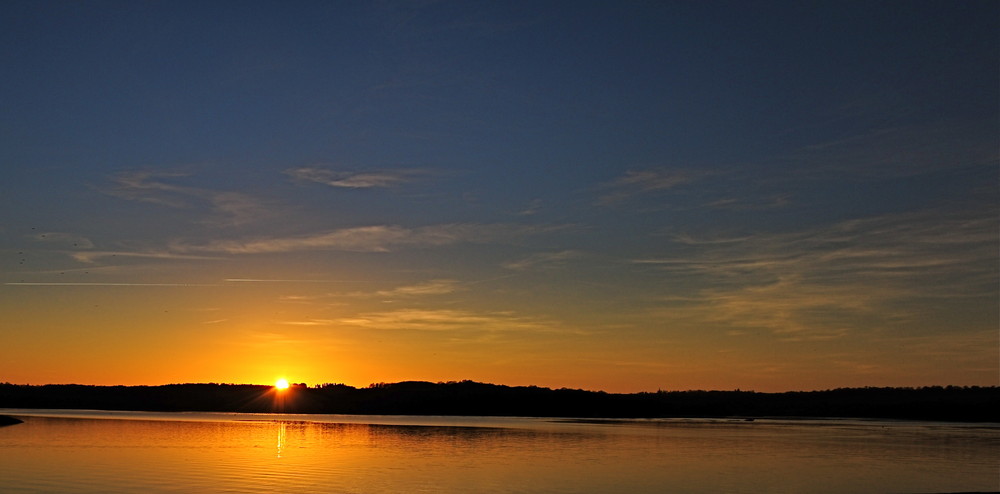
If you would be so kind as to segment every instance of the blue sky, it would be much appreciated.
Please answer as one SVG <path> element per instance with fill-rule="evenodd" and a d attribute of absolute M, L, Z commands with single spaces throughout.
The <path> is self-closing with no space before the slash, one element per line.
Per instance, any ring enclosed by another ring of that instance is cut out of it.
<path fill-rule="evenodd" d="M 16 382 L 153 383 L 187 381 L 262 381 L 280 375 L 311 382 L 473 379 L 492 382 L 632 391 L 665 388 L 810 389 L 858 385 L 998 384 L 998 161 L 1000 56 L 999 9 L 993 2 L 216 2 L 16 2 L 5 3 L 0 16 L 0 105 L 0 156 L 6 175 L 0 186 L 0 302 L 12 341 L 0 354 L 0 379 Z M 179 354 L 198 365 L 170 368 Z"/>

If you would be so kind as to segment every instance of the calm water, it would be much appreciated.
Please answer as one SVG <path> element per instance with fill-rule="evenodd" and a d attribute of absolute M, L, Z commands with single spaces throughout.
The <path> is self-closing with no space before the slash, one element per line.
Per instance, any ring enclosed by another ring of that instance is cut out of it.
<path fill-rule="evenodd" d="M 812 421 L 639 420 L 592 423 L 525 418 L 219 414 L 206 413 L 172 414 L 118 412 L 0 410 L 25 420 L 24 424 L 0 428 L 0 492 L 158 492 L 508 493 L 910 493 L 1000 490 L 1000 424 L 981 425 L 830 420 Z"/>

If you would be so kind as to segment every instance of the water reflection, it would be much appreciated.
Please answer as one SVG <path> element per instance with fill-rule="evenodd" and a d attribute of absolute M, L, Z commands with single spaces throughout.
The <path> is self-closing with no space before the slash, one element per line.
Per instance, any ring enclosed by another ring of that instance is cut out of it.
<path fill-rule="evenodd" d="M 26 423 L 0 430 L 0 473 L 6 492 L 414 492 L 596 492 L 802 492 L 835 493 L 996 491 L 996 466 L 1000 461 L 1000 428 L 833 423 L 799 424 L 683 422 L 591 424 L 522 420 L 518 426 L 498 426 L 491 420 L 457 419 L 458 425 L 401 425 L 286 421 L 235 415 L 224 421 L 109 420 L 24 417 Z"/>
<path fill-rule="evenodd" d="M 286 441 L 287 425 L 284 421 L 277 424 L 277 437 L 276 458 L 281 458 L 283 449 Z"/>

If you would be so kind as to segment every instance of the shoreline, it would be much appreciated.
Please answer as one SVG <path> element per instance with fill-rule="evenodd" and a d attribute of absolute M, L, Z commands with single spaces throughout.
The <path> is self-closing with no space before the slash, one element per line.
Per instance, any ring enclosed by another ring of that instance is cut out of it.
<path fill-rule="evenodd" d="M 704 418 L 720 419 L 805 418 L 879 419 L 940 422 L 1000 423 L 1000 387 L 857 388 L 809 392 L 759 393 L 748 391 L 664 391 L 653 393 L 619 394 L 579 390 L 505 386 L 468 381 L 437 383 L 411 381 L 358 388 L 342 385 L 328 385 L 309 388 L 297 385 L 283 390 L 263 385 L 185 384 L 157 386 L 18 385 L 0 384 L 0 414 L 5 409 L 176 412 L 266 413 L 366 415 L 538 417 L 564 417 L 598 419 Z"/>
<path fill-rule="evenodd" d="M 320 413 L 205 411 L 107 410 L 95 409 L 42 408 L 0 408 L 0 416 L 19 421 L 7 425 L 22 423 L 17 417 L 26 417 L 48 419 L 186 421 L 294 422 L 299 423 L 332 423 L 347 424 L 453 426 L 467 422 L 494 421 L 505 424 L 523 421 L 543 421 L 568 424 L 615 425 L 682 425 L 686 423 L 699 424 L 744 425 L 750 427 L 757 425 L 773 426 L 778 425 L 810 425 L 821 426 L 842 424 L 894 426 L 948 426 L 991 429 L 1000 428 L 1000 421 L 928 420 L 924 419 L 818 416 L 760 416 L 756 417 L 732 416 L 636 417 L 631 418 L 560 416 L 428 414 Z M 236 418 L 240 416 L 247 416 L 253 418 Z"/>

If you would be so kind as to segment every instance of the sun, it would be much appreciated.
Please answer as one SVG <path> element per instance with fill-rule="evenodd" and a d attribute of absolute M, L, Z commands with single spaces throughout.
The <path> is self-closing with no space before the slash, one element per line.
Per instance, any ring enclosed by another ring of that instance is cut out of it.
<path fill-rule="evenodd" d="M 276 381 L 274 386 L 276 389 L 283 390 L 288 388 L 289 387 L 289 383 L 286 379 L 282 378 Z"/>

